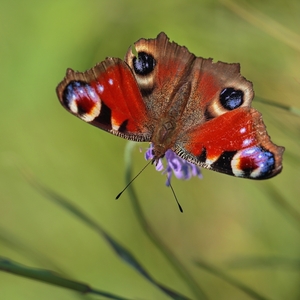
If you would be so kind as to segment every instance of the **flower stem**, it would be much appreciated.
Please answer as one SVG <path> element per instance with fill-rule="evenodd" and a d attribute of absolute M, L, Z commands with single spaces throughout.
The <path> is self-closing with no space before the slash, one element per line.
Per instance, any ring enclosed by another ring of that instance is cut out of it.
<path fill-rule="evenodd" d="M 137 219 L 145 233 L 152 242 L 160 251 L 173 268 L 184 281 L 196 297 L 198 299 L 208 299 L 203 290 L 201 289 L 196 281 L 188 271 L 185 267 L 168 247 L 154 231 L 151 226 L 147 220 L 139 203 L 135 192 L 133 188 L 133 184 L 128 186 L 128 191 L 134 210 Z M 132 163 L 131 156 L 135 143 L 128 142 L 125 152 L 125 179 L 128 183 L 132 177 L 132 168 L 131 170 Z"/>

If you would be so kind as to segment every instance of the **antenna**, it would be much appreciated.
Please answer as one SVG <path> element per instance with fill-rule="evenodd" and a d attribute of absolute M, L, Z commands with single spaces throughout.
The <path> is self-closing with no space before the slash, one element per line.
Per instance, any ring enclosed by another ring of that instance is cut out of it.
<path fill-rule="evenodd" d="M 117 200 L 122 194 L 129 186 L 146 168 L 150 163 L 154 163 L 153 162 L 152 160 L 148 162 L 137 174 L 137 175 L 134 176 L 125 187 L 116 197 L 115 199 Z"/>
<path fill-rule="evenodd" d="M 183 211 L 182 207 L 179 202 L 174 190 L 172 186 L 170 180 L 169 182 L 169 178 L 168 180 L 169 186 L 171 189 L 176 202 L 181 213 L 183 213 Z"/>
<path fill-rule="evenodd" d="M 152 165 L 155 161 L 155 159 L 152 159 L 133 177 L 121 192 L 117 195 L 115 199 L 118 200 L 123 193 L 132 183 L 146 168 L 151 163 Z M 179 202 L 174 190 L 172 186 L 170 180 L 169 182 L 169 178 L 167 178 L 168 182 L 168 185 L 171 189 L 176 202 L 181 213 L 183 213 L 183 211 L 182 207 Z"/>

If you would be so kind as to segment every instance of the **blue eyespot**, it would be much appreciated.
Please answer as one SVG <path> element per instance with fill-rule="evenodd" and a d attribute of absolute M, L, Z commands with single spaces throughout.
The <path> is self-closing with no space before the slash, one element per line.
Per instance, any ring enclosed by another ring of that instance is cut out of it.
<path fill-rule="evenodd" d="M 228 110 L 232 110 L 237 108 L 241 106 L 243 103 L 243 95 L 244 95 L 243 91 L 239 90 L 235 90 L 234 88 L 224 88 L 220 94 L 220 101 L 223 107 Z"/>

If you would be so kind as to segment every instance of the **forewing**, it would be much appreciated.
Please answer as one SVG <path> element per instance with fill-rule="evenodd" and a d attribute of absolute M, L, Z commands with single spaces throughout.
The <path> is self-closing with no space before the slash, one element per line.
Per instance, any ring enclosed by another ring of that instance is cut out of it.
<path fill-rule="evenodd" d="M 123 61 L 117 58 L 108 58 L 86 72 L 77 72 L 70 69 L 67 70 L 66 76 L 58 86 L 56 91 L 61 104 L 70 112 L 81 119 L 91 124 L 118 136 L 129 139 L 139 141 L 149 141 L 151 137 L 151 129 L 148 125 L 149 119 L 147 111 L 136 81 L 129 66 Z"/>

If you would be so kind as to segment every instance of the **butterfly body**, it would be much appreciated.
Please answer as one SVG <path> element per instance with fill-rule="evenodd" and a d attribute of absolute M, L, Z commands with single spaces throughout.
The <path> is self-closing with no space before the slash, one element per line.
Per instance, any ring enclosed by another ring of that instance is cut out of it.
<path fill-rule="evenodd" d="M 239 64 L 229 64 L 195 56 L 185 47 L 169 41 L 165 34 L 161 33 L 154 39 L 141 39 L 135 43 L 136 56 L 129 47 L 124 61 L 117 58 L 108 58 L 91 69 L 82 73 L 68 69 L 66 76 L 57 88 L 58 97 L 63 106 L 73 114 L 91 124 L 118 136 L 131 140 L 143 142 L 152 142 L 153 146 L 154 162 L 163 156 L 169 148 L 183 158 L 199 166 L 235 176 L 254 179 L 262 179 L 269 178 L 279 173 L 282 168 L 282 156 L 284 148 L 271 143 L 260 113 L 250 106 L 254 95 L 252 83 L 241 76 Z"/>

